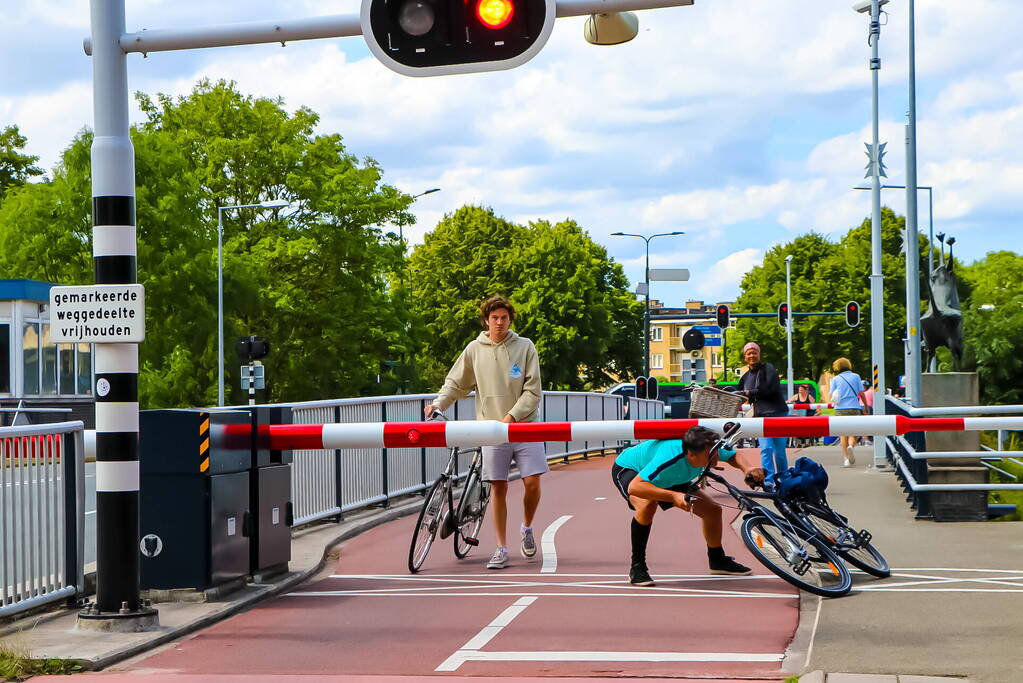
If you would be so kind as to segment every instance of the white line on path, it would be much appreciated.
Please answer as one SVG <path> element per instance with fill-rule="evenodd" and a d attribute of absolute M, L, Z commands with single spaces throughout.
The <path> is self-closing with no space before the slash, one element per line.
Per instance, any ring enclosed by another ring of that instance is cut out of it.
<path fill-rule="evenodd" d="M 486 626 L 457 651 L 450 656 L 435 669 L 435 671 L 454 671 L 458 669 L 462 662 L 466 661 L 467 655 L 477 651 L 485 645 L 516 617 L 538 598 L 534 596 L 526 596 L 519 599 L 494 619 L 490 624 Z"/>
<path fill-rule="evenodd" d="M 765 653 L 667 652 L 613 652 L 555 651 L 521 652 L 512 651 L 500 652 L 485 652 L 468 650 L 455 652 L 442 666 L 449 668 L 438 667 L 438 671 L 454 671 L 464 662 L 475 661 L 582 662 L 770 662 L 774 663 L 782 661 L 784 655 Z"/>
<path fill-rule="evenodd" d="M 563 515 L 550 524 L 543 533 L 541 541 L 541 549 L 543 556 L 543 563 L 539 573 L 555 573 L 557 568 L 557 556 L 554 538 L 559 528 L 571 518 L 571 515 Z"/>

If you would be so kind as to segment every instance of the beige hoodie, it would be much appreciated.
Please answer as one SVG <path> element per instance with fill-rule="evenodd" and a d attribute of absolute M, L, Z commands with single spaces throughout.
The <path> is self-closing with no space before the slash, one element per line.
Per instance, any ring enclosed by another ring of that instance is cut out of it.
<path fill-rule="evenodd" d="M 537 352 L 531 341 L 510 330 L 504 340 L 495 345 L 484 331 L 465 348 L 449 372 L 434 404 L 443 411 L 457 400 L 466 397 L 471 391 L 476 390 L 476 419 L 500 420 L 506 415 L 511 415 L 516 422 L 529 422 L 539 420 L 538 410 L 542 392 Z"/>

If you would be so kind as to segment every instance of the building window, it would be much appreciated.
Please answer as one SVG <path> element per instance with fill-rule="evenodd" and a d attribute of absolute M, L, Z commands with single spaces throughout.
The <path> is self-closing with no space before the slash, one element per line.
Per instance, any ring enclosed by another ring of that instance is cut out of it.
<path fill-rule="evenodd" d="M 657 353 L 655 354 L 651 354 L 651 361 L 650 365 L 651 369 L 663 369 L 664 365 L 663 364 L 664 354 Z"/>
<path fill-rule="evenodd" d="M 0 393 L 11 393 L 11 371 L 12 367 L 11 358 L 11 354 L 10 323 L 0 323 Z"/>
<path fill-rule="evenodd" d="M 23 371 L 24 382 L 23 391 L 24 395 L 39 394 L 39 323 L 25 323 L 23 327 Z"/>
<path fill-rule="evenodd" d="M 77 346 L 77 394 L 82 395 L 90 395 L 92 392 L 92 348 L 90 344 L 86 343 L 79 343 Z"/>
<path fill-rule="evenodd" d="M 57 392 L 57 346 L 50 341 L 50 325 L 46 323 L 41 325 L 42 332 L 41 337 L 42 379 L 42 393 L 48 395 L 55 395 Z"/>
<path fill-rule="evenodd" d="M 650 341 L 657 342 L 661 342 L 663 339 L 663 328 L 659 326 L 650 328 Z"/>
<path fill-rule="evenodd" d="M 58 371 L 58 393 L 62 395 L 72 395 L 76 392 L 74 358 L 74 345 L 70 344 L 57 344 Z"/>

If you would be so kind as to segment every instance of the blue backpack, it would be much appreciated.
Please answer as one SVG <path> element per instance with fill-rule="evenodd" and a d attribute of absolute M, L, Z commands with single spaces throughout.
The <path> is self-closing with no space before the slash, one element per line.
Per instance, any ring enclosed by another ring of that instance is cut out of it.
<path fill-rule="evenodd" d="M 776 492 L 784 500 L 789 500 L 801 498 L 816 501 L 822 500 L 823 496 L 828 484 L 828 476 L 823 466 L 807 457 L 799 457 L 793 466 L 775 475 Z"/>

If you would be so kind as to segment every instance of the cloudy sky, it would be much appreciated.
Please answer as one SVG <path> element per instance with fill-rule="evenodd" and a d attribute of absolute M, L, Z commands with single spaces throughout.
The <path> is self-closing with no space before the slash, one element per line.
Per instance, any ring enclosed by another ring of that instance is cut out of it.
<path fill-rule="evenodd" d="M 684 236 L 653 240 L 650 266 L 691 269 L 690 283 L 653 283 L 651 295 L 674 305 L 689 297 L 713 302 L 735 298 L 739 280 L 771 246 L 810 230 L 838 236 L 870 214 L 869 193 L 851 190 L 863 177 L 870 120 L 868 19 L 850 10 L 851 0 L 696 0 L 695 6 L 639 12 L 640 35 L 627 45 L 592 47 L 582 39 L 583 18 L 559 19 L 547 46 L 528 64 L 511 71 L 412 79 L 393 73 L 373 59 L 361 37 L 326 40 L 129 56 L 129 88 L 150 93 L 187 94 L 199 78 L 234 79 L 245 93 L 283 98 L 289 110 L 306 105 L 321 114 L 321 133 L 341 132 L 351 152 L 379 160 L 388 182 L 412 194 L 437 186 L 443 190 L 417 200 L 414 242 L 444 214 L 466 203 L 485 204 L 514 221 L 576 219 L 624 265 L 633 284 L 643 278 L 643 241 L 609 233 L 686 231 Z M 934 186 L 935 229 L 957 236 L 957 253 L 970 261 L 997 247 L 1018 250 L 1019 217 L 1023 208 L 1023 5 L 1019 0 L 921 1 L 917 3 L 919 184 Z M 92 123 L 91 64 L 81 48 L 89 29 L 88 0 L 0 1 L 0 127 L 16 123 L 29 140 L 28 149 L 49 169 L 76 131 Z M 358 12 L 358 0 L 292 0 L 127 0 L 127 30 L 162 29 Z M 891 185 L 904 183 L 904 129 L 907 100 L 907 0 L 891 1 L 882 31 L 881 118 Z M 901 213 L 905 205 L 904 191 L 887 190 L 883 201 Z M 921 192 L 920 227 L 927 230 L 927 195 Z"/>

